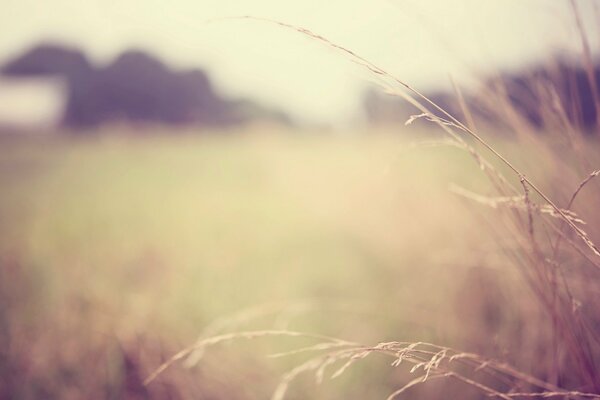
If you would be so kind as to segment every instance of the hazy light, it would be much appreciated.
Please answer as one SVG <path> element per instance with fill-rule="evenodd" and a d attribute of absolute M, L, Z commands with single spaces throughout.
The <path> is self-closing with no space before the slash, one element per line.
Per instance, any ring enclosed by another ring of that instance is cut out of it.
<path fill-rule="evenodd" d="M 406 80 L 424 88 L 448 81 L 449 74 L 463 81 L 481 72 L 535 60 L 554 52 L 579 49 L 568 1 L 520 0 L 407 0 L 385 1 L 312 0 L 290 1 L 264 0 L 174 0 L 167 3 L 155 0 L 88 1 L 60 0 L 41 2 L 34 0 L 9 0 L 4 3 L 0 21 L 4 33 L 0 37 L 0 60 L 5 58 L 40 40 L 54 40 L 79 45 L 89 52 L 97 62 L 107 62 L 123 49 L 133 46 L 156 52 L 173 65 L 182 67 L 205 66 L 220 90 L 232 95 L 253 97 L 269 105 L 281 106 L 298 116 L 307 116 L 316 121 L 336 121 L 355 115 L 360 102 L 359 92 L 372 77 L 330 49 L 301 35 L 267 23 L 247 20 L 226 20 L 206 22 L 217 18 L 246 15 L 272 18 L 305 27 L 351 49 Z M 589 1 L 581 3 L 589 29 L 596 29 L 594 8 Z M 592 31 L 591 37 L 598 37 L 597 31 Z"/>

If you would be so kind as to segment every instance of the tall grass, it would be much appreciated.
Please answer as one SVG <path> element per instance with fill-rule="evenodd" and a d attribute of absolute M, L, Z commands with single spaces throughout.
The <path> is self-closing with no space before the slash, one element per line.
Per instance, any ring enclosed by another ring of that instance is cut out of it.
<path fill-rule="evenodd" d="M 375 310 L 391 323 L 378 325 L 354 303 L 333 306 L 338 335 L 324 335 L 317 331 L 299 332 L 288 328 L 288 322 L 302 314 L 318 314 L 327 308 L 324 301 L 274 302 L 229 316 L 223 311 L 212 324 L 191 311 L 190 303 L 202 310 L 205 302 L 220 301 L 244 289 L 261 292 L 262 279 L 297 279 L 299 275 L 250 270 L 266 259 L 244 260 L 245 272 L 233 269 L 236 249 L 243 257 L 250 253 L 234 248 L 219 249 L 197 264 L 219 263 L 220 272 L 188 275 L 174 267 L 176 262 L 151 250 L 131 266 L 117 264 L 110 270 L 112 242 L 91 244 L 81 239 L 77 216 L 56 215 L 64 224 L 51 225 L 36 245 L 45 258 L 54 254 L 45 247 L 57 247 L 59 270 L 48 271 L 19 253 L 28 247 L 0 245 L 0 399 L 63 398 L 227 398 L 319 398 L 302 385 L 305 374 L 323 385 L 348 385 L 345 397 L 360 396 L 350 391 L 360 385 L 380 386 L 388 398 L 527 399 L 531 398 L 600 399 L 600 259 L 596 243 L 600 235 L 598 206 L 600 165 L 596 132 L 586 132 L 569 116 L 580 106 L 562 102 L 552 81 L 532 78 L 545 126 L 534 129 L 512 101 L 511 87 L 500 79 L 479 94 L 478 105 L 509 129 L 505 132 L 471 109 L 460 88 L 455 85 L 457 113 L 443 108 L 415 88 L 352 51 L 306 29 L 277 21 L 243 16 L 296 31 L 333 49 L 367 69 L 389 94 L 403 98 L 415 107 L 415 114 L 406 121 L 409 130 L 430 124 L 442 137 L 416 143 L 403 149 L 414 155 L 405 178 L 412 177 L 410 191 L 420 190 L 414 182 L 432 175 L 422 165 L 421 148 L 444 146 L 467 155 L 475 174 L 482 175 L 485 185 L 449 184 L 446 197 L 417 197 L 422 213 L 414 221 L 425 229 L 452 232 L 442 221 L 464 222 L 468 230 L 452 225 L 463 238 L 448 237 L 444 244 L 438 232 L 429 232 L 427 245 L 412 249 L 415 253 L 448 255 L 448 246 L 464 243 L 453 256 L 471 267 L 468 273 L 449 261 L 443 276 L 460 281 L 455 299 L 434 285 L 416 285 L 415 292 L 400 297 L 394 292 L 401 279 L 414 285 L 407 271 L 394 273 L 395 264 L 356 275 L 342 268 L 329 271 L 351 295 L 366 293 L 375 296 Z M 211 197 L 208 183 L 200 194 L 182 191 L 182 199 L 161 198 L 150 204 L 147 194 L 167 191 L 162 186 L 153 192 L 146 185 L 130 199 L 109 197 L 105 192 L 132 185 L 132 166 L 115 157 L 110 142 L 100 163 L 95 164 L 90 153 L 75 151 L 94 170 L 111 166 L 114 173 L 100 176 L 96 191 L 86 191 L 88 181 L 73 189 L 78 195 L 60 209 L 65 215 L 87 200 L 95 210 L 108 206 L 122 203 L 128 218 L 112 229 L 118 230 L 160 210 L 166 215 L 141 229 L 164 230 L 164 236 L 152 237 L 179 251 L 174 209 L 191 204 L 203 212 L 185 215 L 184 224 L 195 218 L 208 225 L 210 213 L 238 211 L 240 201 L 265 202 L 275 191 L 238 199 L 232 187 L 240 184 L 252 188 L 262 185 L 264 164 L 274 171 L 285 162 L 246 162 L 245 151 L 201 153 L 207 160 L 195 165 L 196 153 L 183 155 L 180 147 L 160 155 L 165 159 L 185 159 L 179 170 L 165 172 L 157 166 L 141 179 L 151 182 L 161 176 L 176 191 L 195 184 L 198 178 L 185 175 L 192 169 L 210 171 L 223 155 L 239 159 L 234 170 L 243 172 L 241 183 L 225 168 L 214 175 L 218 193 Z M 175 322 L 189 327 L 206 326 L 195 343 L 186 348 L 172 326 L 153 324 L 148 311 L 163 307 Z M 236 226 L 235 244 L 241 247 L 266 226 L 255 226 L 272 213 L 270 202 L 242 227 L 243 210 L 228 217 Z M 245 340 L 259 356 L 264 349 L 257 344 L 293 345 L 291 350 L 270 354 L 270 360 L 260 363 L 233 345 Z M 574 1 L 573 10 L 582 45 L 582 59 L 592 87 L 596 85 L 587 38 Z M 211 225 L 201 240 L 192 228 L 188 232 L 202 252 L 207 252 L 220 228 Z M 449 317 L 434 313 L 433 318 L 414 306 L 419 298 L 432 298 Z M 394 314 L 413 308 L 414 318 L 405 325 L 420 325 L 407 339 Z M 8 238 L 25 223 L 16 215 L 14 226 L 8 227 L 9 218 L 1 214 L 0 234 Z M 304 191 L 309 203 L 339 176 L 335 175 Z M 444 215 L 456 212 L 449 204 L 451 199 L 462 203 L 469 212 L 443 220 Z M 102 233 L 112 230 L 103 213 L 91 226 Z M 269 226 L 278 237 L 283 229 L 299 229 L 295 218 L 286 224 Z M 120 295 L 130 290 L 135 306 L 126 313 Z M 406 258 L 411 270 L 418 270 L 429 257 Z M 276 359 L 292 368 L 280 377 L 272 369 Z M 155 301 L 140 305 L 145 298 L 135 291 L 146 285 Z M 316 253 L 300 269 L 324 254 L 314 245 L 299 250 Z M 169 281 L 171 269 L 190 284 L 178 286 Z M 339 323 L 349 310 L 361 314 L 350 324 Z M 62 256 L 76 246 L 91 246 L 93 251 Z M 82 171 L 69 171 L 52 179 L 72 183 L 69 177 Z M 216 293 L 216 279 L 232 287 L 225 293 Z M 116 236 L 119 243 L 137 231 L 125 229 Z M 85 265 L 108 268 L 108 279 Z M 416 336 L 432 327 L 446 334 Z M 302 156 L 297 163 L 306 169 L 314 159 Z M 255 327 L 271 317 L 277 321 L 266 329 Z M 332 157 L 331 147 L 323 146 L 319 158 Z M 135 160 L 155 160 L 150 152 L 142 152 Z M 348 200 L 339 195 L 330 202 L 336 207 Z M 302 282 L 307 286 L 323 275 L 314 274 Z M 114 278 L 123 266 L 126 284 Z M 312 268 L 323 270 L 331 268 L 325 260 Z M 368 209 L 361 197 L 351 205 Z M 97 281 L 92 293 L 81 294 L 91 289 L 86 280 Z M 501 131 L 511 138 L 503 141 L 494 136 Z M 135 322 L 121 325 L 115 315 Z M 370 229 L 371 241 L 383 240 Z M 192 299 L 190 288 L 204 294 Z M 278 153 L 277 146 L 258 152 Z M 362 286 L 372 285 L 375 291 L 361 291 Z M 231 204 L 221 205 L 231 191 Z M 47 196 L 44 201 L 56 201 L 61 196 Z M 348 219 L 361 219 L 358 209 Z M 411 226 L 403 239 L 410 243 Z M 260 173 L 245 174 L 256 166 Z M 295 184 L 308 181 L 302 174 Z M 414 273 L 421 281 L 432 278 Z M 177 146 L 192 148 L 185 140 Z M 57 211 L 44 203 L 43 210 Z M 399 215 L 415 211 L 399 209 Z M 102 242 L 104 235 L 90 236 Z M 41 193 L 30 191 L 27 198 Z M 471 246 L 475 256 L 466 253 Z M 362 340 L 375 335 L 375 341 Z"/>
<path fill-rule="evenodd" d="M 520 271 L 522 304 L 512 311 L 521 332 L 496 332 L 501 339 L 484 336 L 484 330 L 472 333 L 466 346 L 482 350 L 480 354 L 465 352 L 432 343 L 395 341 L 366 345 L 335 338 L 316 338 L 317 343 L 279 356 L 303 353 L 312 355 L 285 375 L 273 395 L 272 400 L 284 399 L 290 385 L 301 373 L 312 372 L 320 383 L 327 374 L 333 378 L 340 376 L 352 365 L 375 353 L 390 357 L 392 367 L 408 364 L 415 377 L 389 395 L 389 399 L 396 398 L 419 384 L 441 379 L 457 381 L 485 396 L 507 399 L 522 398 L 600 398 L 600 284 L 600 251 L 592 238 L 598 235 L 598 202 L 600 191 L 595 179 L 600 173 L 597 156 L 589 151 L 588 144 L 596 139 L 572 123 L 564 111 L 574 106 L 560 103 L 552 82 L 536 82 L 543 105 L 553 117 L 543 128 L 544 134 L 533 132 L 509 98 L 502 81 L 482 100 L 492 105 L 490 111 L 510 127 L 515 139 L 513 146 L 525 146 L 538 152 L 534 158 L 548 163 L 537 168 L 552 176 L 551 185 L 542 188 L 528 172 L 527 162 L 510 161 L 510 151 L 499 150 L 485 134 L 485 121 L 476 121 L 457 87 L 456 94 L 465 121 L 440 106 L 412 86 L 352 51 L 304 28 L 277 21 L 251 17 L 241 17 L 272 23 L 301 33 L 338 51 L 376 76 L 386 92 L 404 98 L 414 106 L 418 113 L 407 121 L 407 126 L 420 118 L 434 124 L 448 137 L 439 143 L 456 147 L 468 153 L 490 181 L 491 193 L 482 194 L 454 185 L 449 189 L 476 208 L 487 207 L 490 215 L 483 218 L 498 240 L 511 241 L 510 248 L 497 248 L 511 261 L 502 268 Z M 163 371 L 174 363 L 210 346 L 240 338 L 251 339 L 274 336 L 315 336 L 298 332 L 269 330 L 232 333 L 203 338 L 195 345 L 176 354 L 147 378 L 145 384 L 150 385 Z M 598 95 L 588 41 L 574 0 L 573 9 L 583 46 L 582 63 L 586 68 L 598 111 Z M 518 351 L 501 354 L 493 352 L 492 340 L 503 340 Z M 485 306 L 487 299 L 473 290 L 466 301 Z M 523 338 L 536 348 L 532 351 L 520 351 Z M 511 308 L 514 304 L 491 304 L 493 306 Z M 496 317 L 492 315 L 480 315 L 483 320 Z"/>

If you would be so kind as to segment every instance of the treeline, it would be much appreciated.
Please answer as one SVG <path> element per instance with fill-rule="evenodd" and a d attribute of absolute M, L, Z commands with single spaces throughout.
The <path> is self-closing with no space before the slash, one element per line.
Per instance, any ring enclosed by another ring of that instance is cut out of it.
<path fill-rule="evenodd" d="M 431 92 L 426 95 L 439 105 L 454 114 L 465 118 L 465 108 L 470 112 L 475 119 L 498 125 L 516 126 L 515 124 L 526 125 L 534 130 L 563 125 L 567 123 L 585 131 L 591 131 L 599 125 L 600 93 L 598 86 L 600 79 L 600 65 L 596 64 L 587 68 L 583 65 L 565 60 L 556 60 L 548 65 L 535 65 L 487 79 L 477 88 L 463 94 L 463 104 L 467 107 L 461 107 L 458 94 L 453 91 L 443 91 Z M 367 117 L 372 124 L 390 124 L 403 123 L 412 115 L 417 113 L 414 108 L 401 98 L 383 94 L 379 91 L 369 90 L 364 94 L 363 103 Z"/>
<path fill-rule="evenodd" d="M 265 119 L 288 125 L 291 121 L 283 112 L 266 108 L 248 100 L 235 100 L 225 98 L 216 93 L 206 73 L 200 69 L 180 71 L 172 69 L 155 56 L 141 50 L 130 50 L 122 53 L 106 66 L 94 66 L 82 51 L 56 44 L 41 44 L 27 51 L 3 65 L 0 70 L 3 75 L 10 77 L 63 77 L 67 88 L 66 106 L 62 120 L 63 125 L 71 127 L 88 127 L 116 121 L 141 122 L 168 124 L 193 124 L 207 126 L 225 126 L 244 123 L 257 119 Z"/>
<path fill-rule="evenodd" d="M 291 120 L 284 112 L 262 106 L 250 100 L 227 99 L 215 91 L 207 74 L 202 69 L 174 70 L 154 55 L 138 50 L 125 51 L 105 66 L 94 65 L 81 50 L 56 44 L 40 44 L 0 66 L 0 73 L 8 77 L 62 77 L 66 85 L 65 111 L 61 121 L 63 125 L 76 128 L 91 127 L 118 121 L 223 127 L 241 124 L 256 120 L 267 120 L 286 125 L 291 124 Z M 556 60 L 550 64 L 530 66 L 484 80 L 478 88 L 463 94 L 463 103 L 475 119 L 498 125 L 527 125 L 532 129 L 563 126 L 566 122 L 583 130 L 593 130 L 600 123 L 600 63 L 587 68 L 582 65 L 564 60 Z M 384 94 L 376 90 L 368 90 L 363 97 L 363 104 L 369 123 L 376 125 L 403 124 L 416 110 L 401 98 Z M 454 91 L 434 91 L 426 95 L 436 103 L 462 118 L 466 117 Z"/>

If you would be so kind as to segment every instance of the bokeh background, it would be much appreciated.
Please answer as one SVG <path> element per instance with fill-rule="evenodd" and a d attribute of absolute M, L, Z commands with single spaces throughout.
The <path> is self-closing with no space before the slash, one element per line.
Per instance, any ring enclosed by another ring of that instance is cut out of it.
<path fill-rule="evenodd" d="M 525 176 L 584 229 L 589 241 L 600 240 L 597 175 L 600 98 L 599 30 L 600 6 L 596 1 L 312 1 L 196 1 L 44 2 L 3 0 L 0 39 L 0 399 L 154 399 L 261 399 L 270 397 L 286 372 L 305 361 L 306 353 L 271 360 L 267 355 L 312 344 L 311 339 L 272 337 L 237 341 L 209 348 L 192 360 L 175 363 L 150 383 L 143 381 L 172 355 L 203 337 L 253 330 L 291 330 L 341 338 L 372 345 L 387 341 L 433 342 L 506 362 L 546 384 L 542 385 L 470 371 L 475 378 L 500 391 L 572 390 L 600 393 L 598 260 L 592 246 L 521 179 Z M 338 378 L 316 384 L 312 370 L 292 381 L 286 395 L 295 399 L 385 398 L 413 377 L 408 369 L 388 366 L 392 360 L 373 354 Z M 436 380 L 405 392 L 420 398 L 487 398 L 488 393 L 464 382 Z M 456 117 L 455 121 L 405 86 L 405 82 Z M 467 131 L 475 132 L 510 162 L 508 166 Z M 423 111 L 404 99 L 408 94 L 431 109 L 413 121 Z"/>

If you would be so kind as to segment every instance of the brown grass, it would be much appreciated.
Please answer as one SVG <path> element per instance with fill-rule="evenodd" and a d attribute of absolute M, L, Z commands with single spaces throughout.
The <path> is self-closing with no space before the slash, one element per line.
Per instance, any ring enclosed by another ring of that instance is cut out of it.
<path fill-rule="evenodd" d="M 455 380 L 477 389 L 486 396 L 506 399 L 521 398 L 600 398 L 600 374 L 598 368 L 600 358 L 598 284 L 600 251 L 582 226 L 592 226 L 597 233 L 597 211 L 587 221 L 572 209 L 576 198 L 600 172 L 592 171 L 576 186 L 561 180 L 550 188 L 558 198 L 569 199 L 562 208 L 548 191 L 542 189 L 519 167 L 476 130 L 477 123 L 463 100 L 460 90 L 456 88 L 458 100 L 468 122 L 464 123 L 413 87 L 352 51 L 304 28 L 268 19 L 247 16 L 239 18 L 269 22 L 296 31 L 337 50 L 378 77 L 387 92 L 405 98 L 421 112 L 407 120 L 407 125 L 421 118 L 437 125 L 449 137 L 444 141 L 429 141 L 423 145 L 453 145 L 468 152 L 488 177 L 496 193 L 492 196 L 479 194 L 457 186 L 451 186 L 451 191 L 470 201 L 501 211 L 500 224 L 494 227 L 498 235 L 510 235 L 518 245 L 509 253 L 545 318 L 551 335 L 549 341 L 540 344 L 551 356 L 542 355 L 539 359 L 524 359 L 514 354 L 501 361 L 428 343 L 384 342 L 370 347 L 338 339 L 330 339 L 288 354 L 320 352 L 286 373 L 272 396 L 273 400 L 283 400 L 290 384 L 301 374 L 313 371 L 318 382 L 322 381 L 327 369 L 333 369 L 332 378 L 340 376 L 348 367 L 372 354 L 383 354 L 393 359 L 392 366 L 411 364 L 410 373 L 419 375 L 391 394 L 388 399 L 395 398 L 418 384 L 442 378 Z M 528 128 L 522 120 L 516 117 L 507 121 L 516 132 L 516 137 L 525 137 L 539 145 L 562 167 L 578 170 L 588 167 L 587 157 L 581 157 L 579 166 L 567 165 L 583 154 L 582 144 L 590 139 L 569 123 L 564 110 L 568 106 L 560 103 L 550 82 L 546 88 L 548 106 L 558 111 L 560 126 L 546 126 L 548 139 L 531 138 Z M 303 336 L 295 332 L 258 331 L 236 333 L 208 338 L 179 353 L 162 365 L 146 381 L 147 385 L 170 365 L 199 348 L 237 338 L 252 338 L 274 335 Z M 583 59 L 592 87 L 596 87 L 588 43 L 575 1 L 571 1 L 583 44 Z M 568 147 L 552 148 L 552 131 L 563 130 L 568 133 Z M 530 365 L 532 373 L 523 373 L 508 363 Z M 510 103 L 504 97 L 500 113 L 506 113 Z M 507 170 L 513 176 L 505 177 L 501 169 Z M 527 324 L 528 315 L 521 315 L 522 322 Z M 596 89 L 593 98 L 599 111 Z M 567 151 L 575 156 L 563 157 Z M 501 92 L 495 96 L 507 96 Z M 592 213 L 597 206 L 591 205 Z"/>
<path fill-rule="evenodd" d="M 512 143 L 497 141 L 491 133 L 497 130 L 470 110 L 459 86 L 453 85 L 464 122 L 410 85 L 343 46 L 307 29 L 277 21 L 246 16 L 237 19 L 264 21 L 295 31 L 334 49 L 372 73 L 387 93 L 403 98 L 415 107 L 415 115 L 406 120 L 407 125 L 428 123 L 441 130 L 442 138 L 416 142 L 404 149 L 449 147 L 467 154 L 487 181 L 484 189 L 451 183 L 448 191 L 469 210 L 475 236 L 493 238 L 493 249 L 477 249 L 492 255 L 476 258 L 473 276 L 466 278 L 455 303 L 458 331 L 444 336 L 448 346 L 418 340 L 384 341 L 385 332 L 374 341 L 354 339 L 370 321 L 362 315 L 355 327 L 338 336 L 352 336 L 349 340 L 288 329 L 286 322 L 267 330 L 247 330 L 246 325 L 274 315 L 289 321 L 298 314 L 322 311 L 323 303 L 272 303 L 228 316 L 224 313 L 213 323 L 188 319 L 187 324 L 207 326 L 193 345 L 185 347 L 147 322 L 125 331 L 106 315 L 117 311 L 77 296 L 58 298 L 67 304 L 62 313 L 36 319 L 35 313 L 44 306 L 43 289 L 16 260 L 0 259 L 0 398 L 80 397 L 95 398 L 252 398 L 245 389 L 255 386 L 275 400 L 295 396 L 295 386 L 307 376 L 319 383 L 329 380 L 340 381 L 379 360 L 390 366 L 384 376 L 365 374 L 375 384 L 390 389 L 388 399 L 415 395 L 419 398 L 505 399 L 534 398 L 600 399 L 600 252 L 592 239 L 600 236 L 598 161 L 594 138 L 570 122 L 566 112 L 578 106 L 562 103 L 552 82 L 537 82 L 547 117 L 543 135 L 535 132 L 510 101 L 506 86 L 499 80 L 481 99 L 511 130 Z M 299 344 L 270 356 L 292 366 L 276 383 L 257 361 L 246 362 L 249 353 L 224 348 L 238 342 L 277 342 L 283 338 Z M 130 279 L 140 286 L 155 275 L 154 290 L 170 286 L 161 273 L 170 266 L 151 257 L 134 270 Z M 589 44 L 574 0 L 573 13 L 581 37 L 583 60 L 592 87 L 598 85 L 593 74 Z M 432 320 L 419 310 L 411 323 L 450 331 L 446 319 Z M 425 199 L 421 206 L 437 219 L 445 214 L 426 207 L 444 208 L 446 199 Z M 425 286 L 412 297 L 444 297 L 438 289 Z M 399 305 L 383 300 L 376 311 L 383 313 L 398 312 Z M 432 242 L 418 251 L 443 253 L 441 244 Z M 381 275 L 379 284 L 392 274 L 382 268 L 371 273 Z M 234 249 L 227 249 L 216 257 L 222 262 Z M 114 332 L 107 339 L 102 332 Z M 597 111 L 600 106 L 594 90 Z M 154 263 L 155 271 L 145 267 Z"/>

